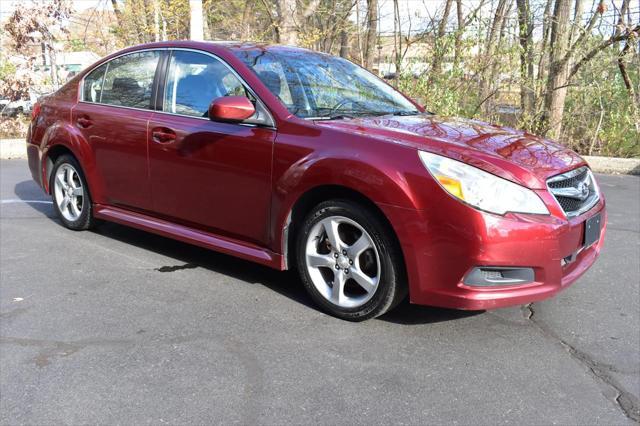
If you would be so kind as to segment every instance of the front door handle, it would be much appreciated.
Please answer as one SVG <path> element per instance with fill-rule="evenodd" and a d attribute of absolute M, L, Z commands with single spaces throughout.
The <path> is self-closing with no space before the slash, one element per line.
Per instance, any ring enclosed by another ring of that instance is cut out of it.
<path fill-rule="evenodd" d="M 76 121 L 79 127 L 83 128 L 87 128 L 91 126 L 92 125 L 92 121 L 87 117 L 78 117 Z"/>
<path fill-rule="evenodd" d="M 169 143 L 175 141 L 176 137 L 176 133 L 173 130 L 165 128 L 156 128 L 152 130 L 152 138 L 154 142 L 161 143 Z"/>

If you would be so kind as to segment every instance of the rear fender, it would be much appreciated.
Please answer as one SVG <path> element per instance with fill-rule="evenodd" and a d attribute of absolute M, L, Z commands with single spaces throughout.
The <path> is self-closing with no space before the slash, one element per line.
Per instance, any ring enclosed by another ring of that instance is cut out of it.
<path fill-rule="evenodd" d="M 90 145 L 79 130 L 74 126 L 62 121 L 58 121 L 49 127 L 44 135 L 40 146 L 42 162 L 42 170 L 43 186 L 46 192 L 50 193 L 49 183 L 54 161 L 52 161 L 49 154 L 57 147 L 62 146 L 70 151 L 80 164 L 84 175 L 88 183 L 93 202 L 100 203 L 104 198 L 104 184 L 99 178 L 96 167 L 95 155 Z"/>

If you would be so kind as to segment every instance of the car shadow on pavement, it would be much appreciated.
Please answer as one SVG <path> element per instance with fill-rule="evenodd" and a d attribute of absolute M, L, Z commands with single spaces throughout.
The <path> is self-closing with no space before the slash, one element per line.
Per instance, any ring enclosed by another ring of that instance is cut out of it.
<path fill-rule="evenodd" d="M 249 284 L 255 284 L 262 285 L 277 293 L 312 309 L 318 309 L 306 292 L 295 271 L 279 271 L 241 259 L 196 246 L 121 225 L 102 221 L 93 231 L 103 236 L 158 253 L 177 260 L 176 265 L 181 263 L 189 267 L 199 267 L 235 278 Z M 413 305 L 405 301 L 391 312 L 377 319 L 398 324 L 426 324 L 447 321 L 476 315 L 482 312 L 461 311 Z M 168 271 L 172 266 L 166 265 Z"/>
<path fill-rule="evenodd" d="M 52 204 L 48 203 L 35 203 L 32 201 L 51 201 L 51 197 L 44 192 L 34 181 L 24 181 L 16 184 L 14 188 L 15 195 L 21 200 L 25 201 L 32 208 L 50 218 L 55 218 L 55 213 Z"/>
<path fill-rule="evenodd" d="M 317 309 L 313 302 L 304 289 L 299 279 L 296 271 L 279 271 L 241 259 L 136 229 L 110 222 L 99 221 L 97 226 L 91 232 L 174 259 L 171 265 L 158 265 L 156 270 L 160 272 L 171 272 L 177 270 L 199 267 L 235 278 L 248 284 L 262 285 L 296 302 L 313 309 Z M 391 312 L 377 318 L 383 321 L 404 325 L 434 323 L 453 320 L 479 314 L 480 312 L 461 311 L 412 305 L 408 301 L 404 301 Z M 41 200 L 46 201 L 51 199 L 32 181 L 24 181 L 15 185 L 15 194 L 23 201 Z M 55 214 L 52 204 L 26 203 L 32 208 L 50 219 L 58 225 L 63 226 Z"/>
<path fill-rule="evenodd" d="M 377 319 L 398 324 L 411 325 L 437 323 L 470 317 L 482 314 L 486 311 L 466 311 L 425 306 L 410 304 L 407 298 L 394 309 L 390 312 Z"/>
<path fill-rule="evenodd" d="M 255 263 L 193 245 L 114 223 L 101 221 L 92 231 L 105 237 L 117 240 L 124 243 L 157 253 L 175 260 L 166 265 L 158 265 L 156 270 L 160 272 L 170 272 L 174 270 L 199 267 L 237 279 L 247 284 L 262 285 L 294 301 L 307 306 L 314 306 L 299 282 L 295 273 L 290 271 L 281 272 Z"/>

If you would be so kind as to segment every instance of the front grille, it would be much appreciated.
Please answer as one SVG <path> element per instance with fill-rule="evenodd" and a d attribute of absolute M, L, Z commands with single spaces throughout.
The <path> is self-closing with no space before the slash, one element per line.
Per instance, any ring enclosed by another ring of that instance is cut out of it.
<path fill-rule="evenodd" d="M 560 206 L 568 217 L 576 216 L 585 212 L 595 205 L 599 199 L 599 195 L 597 189 L 592 173 L 585 165 L 577 169 L 549 178 L 547 182 L 549 190 L 554 196 Z"/>

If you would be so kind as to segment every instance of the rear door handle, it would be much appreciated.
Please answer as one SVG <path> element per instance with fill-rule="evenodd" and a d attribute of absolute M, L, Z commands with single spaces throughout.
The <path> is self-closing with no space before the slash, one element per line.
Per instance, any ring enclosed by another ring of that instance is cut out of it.
<path fill-rule="evenodd" d="M 92 121 L 89 118 L 85 117 L 80 117 L 78 118 L 77 119 L 77 123 L 79 127 L 83 128 L 87 128 L 91 126 L 92 125 Z"/>
<path fill-rule="evenodd" d="M 164 128 L 158 129 L 152 129 L 152 138 L 154 142 L 161 143 L 169 143 L 175 141 L 176 137 L 176 133 L 173 130 Z"/>

